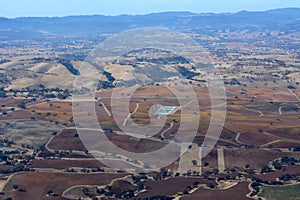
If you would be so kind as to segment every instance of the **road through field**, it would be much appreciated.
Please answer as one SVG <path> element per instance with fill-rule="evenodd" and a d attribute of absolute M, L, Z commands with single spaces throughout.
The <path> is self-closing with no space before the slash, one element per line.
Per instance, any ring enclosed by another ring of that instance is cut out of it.
<path fill-rule="evenodd" d="M 112 115 L 108 109 L 103 102 L 100 102 L 100 103 L 105 110 L 109 117 L 110 116 L 111 118 Z"/>
<path fill-rule="evenodd" d="M 218 168 L 219 172 L 224 172 L 225 168 L 224 152 L 224 149 L 223 148 L 219 148 L 217 149 L 218 161 Z"/>
<path fill-rule="evenodd" d="M 164 138 L 165 138 L 165 135 L 164 134 L 168 131 L 172 129 L 174 125 L 173 123 L 166 121 L 166 124 L 167 122 L 170 126 L 165 130 L 161 133 L 161 137 Z"/>
<path fill-rule="evenodd" d="M 243 108 L 247 110 L 252 112 L 256 112 L 260 114 L 259 116 L 264 116 L 263 112 L 257 110 L 246 108 L 248 107 L 242 106 Z"/>
<path fill-rule="evenodd" d="M 289 89 L 289 91 L 290 91 L 292 95 L 294 95 L 299 102 L 300 102 L 300 98 L 299 97 L 293 90 Z"/>
<path fill-rule="evenodd" d="M 131 113 L 129 113 L 127 117 L 125 119 L 122 125 L 125 126 L 129 118 L 135 113 L 136 113 L 139 107 L 139 103 L 136 103 L 136 105 L 135 110 Z"/>
<path fill-rule="evenodd" d="M 282 107 L 284 106 L 280 106 L 278 110 L 279 114 L 282 115 Z"/>

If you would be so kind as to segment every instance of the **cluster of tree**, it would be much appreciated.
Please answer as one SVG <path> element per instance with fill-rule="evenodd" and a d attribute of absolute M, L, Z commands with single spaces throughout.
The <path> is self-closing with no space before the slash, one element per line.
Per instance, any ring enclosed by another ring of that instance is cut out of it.
<path fill-rule="evenodd" d="M 98 90 L 103 89 L 114 88 L 115 87 L 113 83 L 109 81 L 99 81 L 97 88 Z"/>
<path fill-rule="evenodd" d="M 27 166 L 23 163 L 19 163 L 21 164 L 18 164 L 12 168 L 10 169 L 4 170 L 0 170 L 0 173 L 5 174 L 12 174 L 17 172 L 30 171 L 30 169 L 26 167 Z M 11 164 L 13 163 L 8 163 Z M 6 164 L 8 164 L 7 162 Z"/>
<path fill-rule="evenodd" d="M 292 112 L 290 111 L 298 112 L 300 109 L 299 107 L 293 104 L 294 105 L 286 105 L 282 107 L 282 111 L 287 112 Z"/>
<path fill-rule="evenodd" d="M 258 194 L 260 191 L 260 186 L 262 186 L 261 182 L 263 182 L 259 179 L 254 180 L 251 184 L 251 187 L 255 190 L 251 192 L 250 196 L 254 196 Z"/>
<path fill-rule="evenodd" d="M 296 87 L 292 85 L 288 85 L 287 88 L 292 90 L 296 89 Z"/>
<path fill-rule="evenodd" d="M 262 186 L 262 184 L 273 185 L 283 185 L 282 181 L 288 181 L 295 180 L 300 181 L 299 174 L 295 175 L 289 174 L 283 174 L 285 175 L 281 175 L 279 178 L 280 181 L 264 181 L 260 179 L 254 178 L 253 183 L 252 181 L 251 186 L 254 190 L 250 195 L 250 196 L 254 196 L 258 194 L 260 191 L 260 186 Z M 284 169 L 284 165 L 294 165 L 300 161 L 298 160 L 293 157 L 283 157 L 283 158 L 275 160 L 272 162 L 272 166 L 273 166 L 275 170 L 282 170 Z M 267 173 L 275 171 L 270 167 L 268 166 L 263 166 L 261 170 L 261 173 Z"/>
<path fill-rule="evenodd" d="M 36 98 L 40 98 L 41 97 L 46 99 L 53 98 L 65 99 L 71 96 L 71 92 L 67 89 L 53 88 L 46 88 L 44 85 L 40 84 L 39 87 L 39 89 L 25 88 L 18 90 L 20 89 L 11 89 L 7 92 L 12 93 L 13 93 L 13 96 L 15 96 L 19 93 L 27 93 L 27 96 L 25 97 L 29 97 L 33 100 L 32 101 L 36 100 Z M 0 91 L 0 96 L 1 94 L 1 89 Z M 7 95 L 5 92 L 6 98 L 7 96 Z M 5 91 L 2 91 L 3 94 Z"/>
<path fill-rule="evenodd" d="M 53 60 L 50 58 L 38 57 L 34 57 L 36 58 L 31 59 L 37 63 L 44 62 L 49 62 Z"/>
<path fill-rule="evenodd" d="M 300 162 L 300 160 L 297 159 L 293 157 L 285 157 L 281 158 L 281 160 L 282 164 L 291 165 L 295 165 L 295 164 Z"/>
<path fill-rule="evenodd" d="M 22 109 L 26 109 L 26 102 L 23 101 L 21 102 L 16 106 Z"/>
<path fill-rule="evenodd" d="M 63 151 L 55 150 L 55 155 L 53 155 L 53 154 L 49 152 L 45 152 L 43 157 L 56 156 L 62 158 L 60 157 L 64 157 L 72 154 L 72 153 L 71 149 L 70 151 Z"/>
<path fill-rule="evenodd" d="M 224 84 L 229 85 L 241 85 L 241 84 L 236 78 L 232 78 L 229 82 L 227 81 L 224 82 Z"/>
<path fill-rule="evenodd" d="M 261 174 L 266 173 L 273 172 L 273 169 L 266 165 L 267 166 L 264 166 L 262 167 L 260 172 Z"/>
<path fill-rule="evenodd" d="M 293 157 L 283 157 L 283 158 L 275 160 L 272 162 L 272 166 L 273 166 L 275 170 L 280 170 L 284 169 L 284 165 L 294 165 L 299 162 L 299 160 Z M 270 167 L 266 166 L 262 168 L 263 173 L 265 172 L 269 172 L 273 170 Z"/>
<path fill-rule="evenodd" d="M 18 191 L 19 192 L 26 192 L 26 190 L 18 187 L 20 186 L 16 184 L 15 183 L 12 187 L 13 189 Z"/>
<path fill-rule="evenodd" d="M 153 175 L 153 179 L 156 180 L 162 180 L 166 178 L 171 176 L 172 174 L 165 169 L 161 169 L 160 172 L 155 172 Z"/>
<path fill-rule="evenodd" d="M 72 173 L 77 172 L 75 169 L 71 168 L 68 168 L 64 171 Z"/>
<path fill-rule="evenodd" d="M 282 164 L 279 160 L 275 160 L 272 162 L 272 166 L 277 170 L 282 170 L 283 168 Z"/>
<path fill-rule="evenodd" d="M 293 151 L 297 152 L 300 151 L 300 146 L 297 146 L 293 148 Z"/>
<path fill-rule="evenodd" d="M 49 189 L 46 194 L 48 196 L 57 196 L 59 195 L 55 193 L 50 189 Z"/>
<path fill-rule="evenodd" d="M 255 178 L 251 184 L 251 187 L 255 190 L 249 195 L 253 197 L 254 196 L 258 194 L 259 194 L 260 190 L 260 186 L 264 185 L 262 184 L 271 185 L 283 185 L 283 183 L 279 181 L 266 181 L 256 178 Z"/>
<path fill-rule="evenodd" d="M 135 192 L 140 191 L 146 189 L 146 185 L 142 182 L 146 179 L 148 179 L 148 178 L 145 173 L 141 173 L 137 175 L 132 175 L 131 178 L 134 185 L 134 188 L 128 189 L 122 189 L 120 192 L 120 190 L 115 188 L 114 186 L 108 185 L 103 188 L 97 188 L 96 192 L 98 196 L 99 195 L 105 195 L 106 197 L 122 199 L 130 199 L 134 197 L 135 196 Z M 95 192 L 93 192 L 85 188 L 83 192 L 85 195 L 93 199 L 94 199 L 96 195 Z"/>
<path fill-rule="evenodd" d="M 97 189 L 97 194 L 99 195 L 103 195 L 103 194 L 107 197 L 114 197 L 120 199 L 130 199 L 134 197 L 135 196 L 134 191 L 135 190 L 121 191 L 117 192 L 113 190 L 112 186 L 106 186 L 106 187 L 101 189 Z M 88 197 L 92 198 L 91 196 Z"/>
<path fill-rule="evenodd" d="M 81 169 L 81 172 L 87 173 L 94 172 L 92 173 L 99 172 L 104 172 L 104 169 L 98 167 L 98 168 L 87 169 L 85 168 Z"/>
<path fill-rule="evenodd" d="M 82 191 L 84 195 L 92 199 L 94 199 L 96 195 L 92 192 L 89 192 L 91 191 L 87 188 L 83 188 Z"/>
<path fill-rule="evenodd" d="M 180 192 L 176 193 L 179 195 L 189 194 L 189 192 L 193 189 L 198 187 L 199 186 L 199 182 L 197 181 L 196 181 L 191 185 L 190 185 L 185 188 Z M 212 186 L 209 184 L 208 183 L 208 187 L 214 188 L 214 186 Z"/>
<path fill-rule="evenodd" d="M 203 173 L 203 177 L 207 179 L 210 179 L 208 178 L 212 175 L 216 175 L 220 172 L 219 171 L 218 169 L 213 169 L 210 171 L 206 171 Z"/>
<path fill-rule="evenodd" d="M 11 140 L 9 140 L 5 138 L 5 139 L 0 140 L 1 147 L 2 146 L 12 147 L 10 146 L 16 143 L 15 142 Z M 2 152 L 1 150 L 0 152 Z"/>
<path fill-rule="evenodd" d="M 2 88 L 1 86 L 0 91 L 0 98 L 6 98 L 7 96 L 6 92 L 3 86 Z"/>
<path fill-rule="evenodd" d="M 0 64 L 4 64 L 5 63 L 10 62 L 10 60 L 6 59 L 0 59 Z"/>
<path fill-rule="evenodd" d="M 293 157 L 283 157 L 283 158 L 275 160 L 272 163 L 272 165 L 275 170 L 282 170 L 284 169 L 284 165 L 294 165 L 299 162 L 299 160 Z M 263 166 L 261 169 L 261 173 L 267 173 L 275 171 L 270 167 L 268 166 Z"/>
<path fill-rule="evenodd" d="M 146 188 L 146 186 L 143 182 L 143 180 L 148 179 L 148 177 L 144 174 L 139 174 L 141 175 L 134 176 L 134 175 L 131 177 L 133 181 L 133 182 L 136 186 L 136 188 L 138 191 L 142 190 Z"/>
<path fill-rule="evenodd" d="M 169 197 L 164 195 L 156 195 L 154 196 L 149 197 L 147 198 L 142 199 L 144 200 L 170 200 L 175 199 L 173 197 Z"/>
<path fill-rule="evenodd" d="M 193 72 L 182 66 L 179 66 L 178 68 L 178 72 L 184 77 L 188 79 L 192 79 L 194 76 L 198 76 L 200 74 L 198 73 Z"/>
<path fill-rule="evenodd" d="M 279 180 L 284 181 L 299 180 L 300 180 L 299 175 L 297 176 L 298 175 L 287 174 L 283 174 L 285 175 L 281 175 L 279 178 Z"/>
<path fill-rule="evenodd" d="M 67 60 L 59 59 L 58 62 L 66 67 L 68 71 L 74 75 L 79 76 L 80 74 L 79 70 L 76 69 L 69 60 Z"/>
<path fill-rule="evenodd" d="M 115 80 L 115 79 L 112 75 L 112 74 L 106 71 L 104 71 L 103 74 L 104 75 L 106 76 L 109 82 L 114 82 Z"/>

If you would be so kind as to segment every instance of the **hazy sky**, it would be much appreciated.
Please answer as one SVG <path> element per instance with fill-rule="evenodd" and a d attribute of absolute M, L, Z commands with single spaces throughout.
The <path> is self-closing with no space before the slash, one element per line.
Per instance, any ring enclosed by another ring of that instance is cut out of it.
<path fill-rule="evenodd" d="M 31 16 L 56 16 L 79 15 L 85 15 L 98 14 L 109 15 L 132 14 L 141 14 L 166 11 L 189 11 L 198 13 L 213 12 L 219 13 L 222 12 L 234 12 L 243 10 L 247 10 L 251 11 L 255 10 L 259 11 L 277 8 L 292 7 L 300 7 L 300 0 L 0 0 L 0 16 L 8 17 Z"/>

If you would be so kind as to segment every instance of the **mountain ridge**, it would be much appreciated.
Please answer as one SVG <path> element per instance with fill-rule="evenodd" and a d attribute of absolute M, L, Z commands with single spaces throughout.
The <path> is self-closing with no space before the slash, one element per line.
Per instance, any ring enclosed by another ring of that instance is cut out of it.
<path fill-rule="evenodd" d="M 179 14 L 183 14 L 202 15 L 208 15 L 206 14 L 213 15 L 220 15 L 229 14 L 248 13 L 275 13 L 279 11 L 281 12 L 300 11 L 300 8 L 296 7 L 288 7 L 284 8 L 281 8 L 271 9 L 263 11 L 254 11 L 242 10 L 235 12 L 222 12 L 218 13 L 212 12 L 205 12 L 201 13 L 186 11 L 168 11 L 158 12 L 154 12 L 143 14 L 128 14 L 110 15 L 98 14 L 84 15 L 86 14 L 80 15 L 76 15 L 56 16 L 50 16 L 41 17 L 37 16 L 19 17 L 15 17 L 11 18 L 2 16 L 0 16 L 0 20 L 3 19 L 8 19 L 12 20 L 16 19 L 33 18 L 46 18 L 50 19 L 57 18 L 79 17 L 91 17 L 95 16 L 112 17 L 130 16 L 134 17 L 139 16 L 143 16 L 161 14 L 170 14 L 174 13 Z"/>
<path fill-rule="evenodd" d="M 290 23 L 294 24 L 295 28 L 299 24 L 300 12 L 300 8 L 287 8 L 283 9 L 277 9 L 264 11 L 242 11 L 234 13 L 221 13 L 223 14 L 205 13 L 179 12 L 170 12 L 152 13 L 144 15 L 120 15 L 116 16 L 96 15 L 86 15 L 59 17 L 23 17 L 10 19 L 8 18 L 0 18 L 0 34 L 9 38 L 15 34 L 18 40 L 18 32 L 33 33 L 40 35 L 46 35 L 44 34 L 38 33 L 42 31 L 51 34 L 91 34 L 116 33 L 133 28 L 154 27 L 164 27 L 176 30 L 194 30 L 210 26 L 216 28 L 226 28 L 236 26 L 250 26 L 254 25 L 265 26 L 262 28 Z"/>

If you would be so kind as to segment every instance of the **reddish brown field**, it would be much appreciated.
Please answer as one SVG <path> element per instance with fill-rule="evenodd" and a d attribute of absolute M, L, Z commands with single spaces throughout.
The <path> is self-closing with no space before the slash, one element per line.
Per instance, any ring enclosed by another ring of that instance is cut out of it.
<path fill-rule="evenodd" d="M 0 167 L 0 171 L 2 172 L 6 172 L 14 168 L 14 166 L 10 165 L 1 164 Z"/>
<path fill-rule="evenodd" d="M 153 141 L 145 139 L 142 139 L 138 141 L 136 140 L 132 140 L 130 136 L 113 134 L 109 134 L 108 137 L 114 144 L 121 148 L 134 152 L 150 152 L 161 148 L 166 144 L 159 142 Z M 50 149 L 59 150 L 65 150 L 69 151 L 70 150 L 85 151 L 86 149 L 82 143 L 79 137 L 73 137 L 76 133 L 76 131 L 71 129 L 67 129 L 63 131 L 62 132 L 62 133 L 54 137 L 53 139 L 48 146 Z"/>
<path fill-rule="evenodd" d="M 250 88 L 244 89 L 236 88 L 232 88 L 227 91 L 228 97 L 228 107 L 225 125 L 234 130 L 243 133 L 239 139 L 242 142 L 248 145 L 259 146 L 279 139 L 284 140 L 289 139 L 300 140 L 299 127 L 295 127 L 299 124 L 298 114 L 289 114 L 279 115 L 278 110 L 282 102 L 289 101 L 294 101 L 295 96 L 291 94 L 289 90 L 285 89 L 257 88 Z M 0 116 L 0 119 L 29 119 L 33 117 L 36 119 L 57 122 L 70 125 L 72 107 L 70 102 L 60 101 L 55 101 L 51 102 L 39 102 L 32 105 L 28 106 L 27 110 L 16 111 L 8 114 L 8 116 Z M 173 93 L 166 88 L 154 86 L 143 86 L 134 92 L 131 99 L 130 110 L 132 112 L 139 101 L 140 106 L 136 113 L 132 115 L 133 120 L 139 124 L 145 124 L 149 123 L 148 108 L 154 103 L 164 104 L 165 103 L 171 105 L 175 103 L 176 99 Z M 112 90 L 102 90 L 95 95 L 102 98 L 96 103 L 97 114 L 102 128 L 111 128 L 114 130 L 120 130 L 114 122 L 113 118 L 108 116 L 106 112 L 100 104 L 101 100 L 111 112 L 110 101 L 110 97 Z M 201 108 L 201 118 L 199 128 L 199 133 L 204 136 L 206 133 L 210 116 L 210 109 L 206 108 L 210 103 L 208 90 L 205 88 L 194 88 L 199 99 L 199 103 Z M 56 149 L 67 150 L 85 150 L 81 143 L 63 135 L 56 137 L 51 145 Z M 218 145 L 228 145 L 241 146 L 235 140 L 236 134 L 234 132 L 224 129 L 221 136 L 221 140 Z M 176 125 L 165 134 L 166 138 L 173 138 L 170 134 L 176 133 L 177 129 Z M 173 119 L 180 119 L 180 112 L 169 117 L 169 122 Z M 121 144 L 120 139 L 115 137 L 117 145 L 124 145 L 125 150 L 129 144 Z M 257 133 L 261 130 L 268 132 L 271 135 L 264 135 Z M 279 102 L 275 101 L 272 105 L 269 100 L 275 96 Z M 127 97 L 128 95 L 125 89 L 122 94 Z M 259 111 L 263 112 L 265 116 L 259 116 Z M 250 111 L 242 107 L 246 107 L 253 110 Z M 255 96 L 254 101 L 250 101 L 253 96 Z M 152 100 L 145 102 L 144 99 Z M 72 141 L 68 143 L 67 139 Z M 124 138 L 126 142 L 129 140 Z M 138 147 L 131 147 L 135 149 Z"/>
<path fill-rule="evenodd" d="M 187 186 L 191 186 L 194 182 L 198 181 L 200 184 L 204 184 L 213 183 L 214 181 L 198 178 L 171 178 L 166 180 L 160 181 L 154 181 L 146 180 L 145 183 L 147 186 L 147 191 L 142 193 L 137 197 L 141 198 L 145 198 L 157 195 L 162 195 L 169 196 L 176 195 L 178 191 L 179 192 L 183 191 Z"/>
<path fill-rule="evenodd" d="M 240 135 L 239 140 L 244 143 L 249 145 L 253 145 L 257 147 L 259 147 L 260 146 L 276 140 L 280 139 L 279 137 L 273 136 L 267 134 L 261 133 L 253 133 L 247 132 Z"/>
<path fill-rule="evenodd" d="M 300 141 L 300 128 L 299 123 L 297 126 L 293 126 L 287 127 L 285 126 L 275 129 L 269 131 L 270 133 L 279 137 L 284 138 L 285 138 L 296 141 Z"/>
<path fill-rule="evenodd" d="M 70 150 L 85 151 L 86 149 L 82 143 L 79 137 L 76 137 L 77 131 L 73 129 L 64 129 L 59 135 L 55 136 L 49 144 L 48 146 L 50 149 L 59 150 Z"/>
<path fill-rule="evenodd" d="M 20 99 L 6 98 L 0 98 L 0 103 L 1 107 L 3 105 L 6 107 L 17 107 L 18 104 L 24 100 Z M 25 100 L 26 103 L 28 100 Z"/>
<path fill-rule="evenodd" d="M 279 114 L 281 106 L 298 103 L 296 98 L 288 89 L 254 88 L 232 88 L 227 91 L 228 106 L 225 125 L 219 140 L 216 146 L 230 146 L 236 149 L 224 148 L 225 168 L 234 167 L 244 167 L 248 164 L 254 168 L 259 169 L 273 159 L 289 156 L 300 157 L 297 153 L 266 149 L 258 149 L 262 145 L 278 140 L 283 140 L 271 146 L 282 148 L 294 147 L 300 139 L 299 115 L 296 111 Z M 58 197 L 46 197 L 46 192 L 49 188 L 59 195 L 65 189 L 73 185 L 82 184 L 105 184 L 120 175 L 90 174 L 75 174 L 30 172 L 13 176 L 5 191 L 15 199 L 27 199 L 33 196 L 37 199 L 62 199 Z M 5 116 L 0 116 L 0 120 L 19 119 L 33 119 L 57 122 L 73 127 L 72 118 L 72 106 L 70 102 L 62 101 L 54 101 L 52 102 L 37 102 L 27 105 L 27 109 L 12 112 Z M 140 106 L 136 112 L 131 116 L 136 123 L 141 124 L 149 123 L 148 109 L 154 104 L 171 105 L 179 105 L 173 93 L 166 88 L 154 86 L 143 86 L 134 92 L 131 99 L 130 112 L 134 111 L 138 102 Z M 190 178 L 174 178 L 162 181 L 153 181 L 147 180 L 148 191 L 140 194 L 141 198 L 157 195 L 174 195 L 195 181 L 206 183 L 207 180 Z M 54 150 L 75 151 L 69 155 L 65 155 L 62 157 L 85 158 L 90 156 L 78 155 L 86 149 L 76 134 L 76 130 L 65 129 L 51 141 L 48 147 Z M 117 146 L 126 150 L 134 152 L 150 152 L 165 146 L 164 142 L 142 139 L 138 140 L 126 135 L 120 135 L 113 133 L 107 133 L 108 138 Z M 201 188 L 194 193 L 183 197 L 183 199 L 231 199 L 236 199 L 240 200 L 247 199 L 245 195 L 249 192 L 246 183 L 242 183 L 232 188 L 221 191 L 212 191 Z M 200 122 L 198 136 L 193 143 L 201 144 L 208 128 L 211 112 L 209 91 L 205 88 L 195 88 L 200 108 Z M 75 167 L 86 168 L 104 167 L 104 165 L 95 160 L 34 160 L 30 166 L 34 168 L 44 168 L 63 169 Z M 109 116 L 101 102 L 102 102 L 111 113 L 110 97 L 112 90 L 102 90 L 95 95 L 102 98 L 96 102 L 97 115 L 102 128 L 109 128 L 115 131 L 120 130 L 113 118 Z M 203 164 L 207 162 L 208 166 L 202 168 L 203 172 L 218 168 L 216 148 L 215 148 L 202 160 Z M 282 171 L 257 176 L 266 180 L 274 180 L 281 174 L 299 172 L 299 166 L 291 166 Z M 17 105 L 23 99 L 0 99 L 1 103 L 7 107 Z M 173 127 L 164 134 L 167 139 L 171 139 L 178 129 L 178 124 L 174 123 Z M 173 122 L 173 118 L 180 122 L 180 110 L 168 117 L 168 122 Z M 11 190 L 13 184 L 19 184 L 20 188 L 28 190 L 24 193 Z M 56 155 L 45 150 L 38 155 L 42 158 Z M 123 97 L 131 95 L 127 90 L 122 88 Z M 247 149 L 240 146 L 253 145 L 256 149 Z M 116 110 L 121 109 L 124 105 L 121 100 Z M 167 123 L 161 132 L 171 126 Z M 172 164 L 170 168 L 175 169 L 178 164 Z M 124 168 L 127 168 L 128 163 L 124 163 Z M 191 96 L 186 92 L 185 96 Z M 299 94 L 300 90 L 294 92 Z"/>
<path fill-rule="evenodd" d="M 0 120 L 19 119 L 33 119 L 47 121 L 61 123 L 59 124 L 71 125 L 72 123 L 70 120 L 72 116 L 72 108 L 69 102 L 40 102 L 42 103 L 37 103 L 30 105 L 29 104 L 25 110 L 17 110 L 13 112 L 9 112 L 7 116 L 1 116 L 0 114 Z"/>
<path fill-rule="evenodd" d="M 112 190 L 115 192 L 120 192 L 125 191 L 134 190 L 136 189 L 134 185 L 133 186 L 130 182 L 123 180 L 117 180 L 113 182 L 112 186 Z"/>
<path fill-rule="evenodd" d="M 0 115 L 0 120 L 8 120 L 23 119 L 30 119 L 32 116 L 32 114 L 25 110 L 18 110 L 7 114 L 6 116 Z"/>
<path fill-rule="evenodd" d="M 97 160 L 33 160 L 30 164 L 29 166 L 33 168 L 42 168 L 61 169 L 65 169 L 74 167 L 83 168 L 90 168 L 105 167 L 105 165 L 104 165 Z"/>
<path fill-rule="evenodd" d="M 203 165 L 205 164 L 203 163 L 207 163 L 210 164 L 206 167 L 203 166 L 202 171 L 204 172 L 207 171 L 211 171 L 213 169 L 218 169 L 217 156 L 217 150 L 214 148 L 209 154 L 205 156 L 202 160 Z"/>
<path fill-rule="evenodd" d="M 249 183 L 243 182 L 245 183 L 240 183 L 237 185 L 229 189 L 225 190 L 210 190 L 202 188 L 200 188 L 192 194 L 186 195 L 181 198 L 181 199 L 186 200 L 203 200 L 221 200 L 219 199 L 226 200 L 248 200 L 252 199 L 245 196 L 249 193 L 250 193 L 248 186 Z"/>
<path fill-rule="evenodd" d="M 278 141 L 280 142 L 273 143 L 272 146 L 274 148 L 294 148 L 296 146 L 300 146 L 300 143 L 295 142 L 291 141 Z"/>
<path fill-rule="evenodd" d="M 13 176 L 5 187 L 4 191 L 7 196 L 11 196 L 15 200 L 22 200 L 26 199 L 35 200 L 61 199 L 63 199 L 61 196 L 64 190 L 72 186 L 81 185 L 104 185 L 110 183 L 114 179 L 126 176 L 123 174 L 81 174 L 67 173 L 33 172 L 28 172 L 24 173 L 17 174 Z M 25 189 L 27 192 L 21 192 L 15 191 L 11 188 L 16 183 L 21 189 Z M 52 190 L 54 193 L 60 195 L 57 197 L 51 197 L 46 195 L 48 190 Z"/>
<path fill-rule="evenodd" d="M 33 117 L 40 119 L 49 121 L 58 122 L 62 124 L 72 124 L 69 120 L 71 119 L 72 115 L 72 104 L 69 102 L 64 102 L 62 101 L 58 102 L 52 101 L 54 102 L 48 102 L 40 104 L 35 105 L 27 109 L 30 112 L 32 112 L 32 110 L 35 110 Z"/>
<path fill-rule="evenodd" d="M 281 175 L 290 174 L 294 175 L 299 174 L 300 174 L 300 167 L 299 165 L 296 165 L 292 166 L 285 166 L 283 170 L 279 171 L 272 172 L 264 174 L 258 175 L 256 175 L 254 176 L 265 181 L 277 181 L 276 179 L 280 177 Z"/>
<path fill-rule="evenodd" d="M 300 90 L 294 90 L 294 94 L 295 92 L 299 98 L 300 96 Z"/>
<path fill-rule="evenodd" d="M 239 96 L 246 98 L 252 98 L 253 96 L 256 98 L 267 101 L 273 101 L 274 99 L 277 101 L 285 101 L 283 102 L 292 101 L 297 101 L 296 97 L 290 93 L 288 89 L 282 88 L 275 88 L 277 89 L 269 88 L 245 88 L 247 89 L 241 88 L 230 88 L 227 90 L 229 94 L 232 94 L 233 93 Z M 241 92 L 245 92 L 247 94 L 241 95 L 241 94 Z"/>
<path fill-rule="evenodd" d="M 153 140 L 142 139 L 138 141 L 134 140 L 131 139 L 131 137 L 122 135 L 117 135 L 112 137 L 112 142 L 119 147 L 124 149 L 128 151 L 141 153 L 146 152 L 151 152 L 159 149 L 163 147 L 165 144 L 160 142 L 152 141 Z"/>
<path fill-rule="evenodd" d="M 285 156 L 289 156 L 300 157 L 300 154 L 294 153 L 281 152 L 277 150 L 271 150 L 273 151 L 258 149 L 225 149 L 224 151 L 225 163 L 226 168 L 231 167 L 246 167 L 244 166 L 248 164 L 251 166 L 259 169 L 264 166 L 268 164 L 268 162 L 278 158 L 281 158 Z"/>

